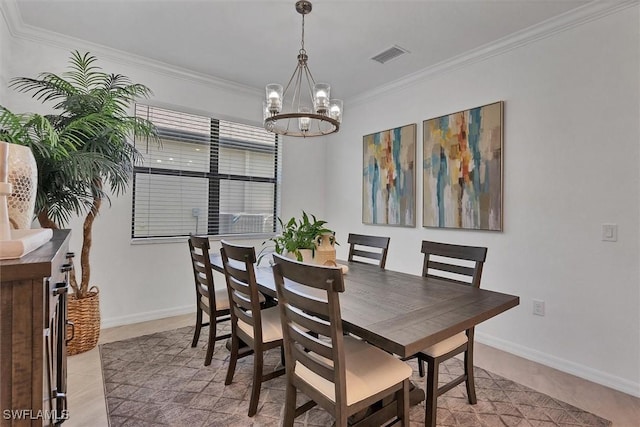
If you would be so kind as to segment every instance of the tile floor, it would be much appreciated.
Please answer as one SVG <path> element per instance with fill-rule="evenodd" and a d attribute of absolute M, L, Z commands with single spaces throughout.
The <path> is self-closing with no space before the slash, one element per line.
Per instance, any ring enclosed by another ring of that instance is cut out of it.
<path fill-rule="evenodd" d="M 610 420 L 615 427 L 640 427 L 640 399 L 527 360 L 478 343 L 475 349 L 475 359 L 476 365 L 525 385 Z M 103 388 L 99 350 L 96 348 L 88 352 L 70 357 L 68 361 L 68 387 L 70 419 L 64 423 L 64 427 L 108 426 Z M 194 315 L 185 315 L 142 323 L 106 329 L 101 332 L 100 344 L 194 324 Z"/>

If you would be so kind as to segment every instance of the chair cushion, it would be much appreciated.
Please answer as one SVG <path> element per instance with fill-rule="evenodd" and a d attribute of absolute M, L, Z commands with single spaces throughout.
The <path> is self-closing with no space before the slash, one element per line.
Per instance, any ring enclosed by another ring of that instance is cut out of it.
<path fill-rule="evenodd" d="M 432 357 L 437 357 L 447 353 L 460 346 L 467 342 L 468 338 L 465 332 L 462 332 L 435 344 L 420 352 Z"/>
<path fill-rule="evenodd" d="M 344 338 L 347 405 L 352 405 L 410 377 L 413 369 L 407 364 L 397 359 L 393 356 L 354 337 L 346 336 Z M 335 403 L 335 384 L 316 374 L 301 363 L 296 362 L 295 375 L 316 389 Z M 327 364 L 333 364 L 330 360 L 323 358 Z"/>
<path fill-rule="evenodd" d="M 218 311 L 224 310 L 228 310 L 230 306 L 226 286 L 221 288 L 215 287 L 216 309 Z"/>
<path fill-rule="evenodd" d="M 283 339 L 279 307 L 275 306 L 261 310 L 262 338 L 263 343 L 270 342 Z M 251 337 L 253 338 L 253 327 L 240 319 L 238 319 L 238 327 Z"/>
<path fill-rule="evenodd" d="M 216 309 L 217 311 L 226 310 L 230 307 L 229 303 L 228 294 L 226 286 L 221 288 L 215 287 Z M 207 291 L 205 287 L 201 286 L 203 292 L 202 297 L 206 304 L 209 305 L 207 295 Z"/>

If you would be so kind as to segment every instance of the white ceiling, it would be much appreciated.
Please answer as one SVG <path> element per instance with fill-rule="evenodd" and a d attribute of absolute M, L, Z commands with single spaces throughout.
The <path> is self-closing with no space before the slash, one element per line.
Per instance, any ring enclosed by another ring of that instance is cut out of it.
<path fill-rule="evenodd" d="M 23 23 L 149 58 L 179 67 L 257 88 L 271 82 L 286 84 L 295 67 L 301 36 L 301 17 L 294 9 L 295 0 L 237 0 L 233 1 L 203 0 L 19 0 L 17 4 Z M 416 1 L 314 0 L 312 13 L 305 18 L 305 45 L 309 58 L 309 65 L 315 80 L 329 82 L 332 86 L 332 97 L 347 99 L 468 52 L 586 4 L 586 0 L 431 0 Z M 382 65 L 369 59 L 394 44 L 411 52 Z"/>

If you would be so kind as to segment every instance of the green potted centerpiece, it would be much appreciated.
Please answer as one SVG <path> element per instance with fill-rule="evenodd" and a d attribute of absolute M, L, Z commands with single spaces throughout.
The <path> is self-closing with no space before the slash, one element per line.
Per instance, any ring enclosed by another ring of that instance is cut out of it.
<path fill-rule="evenodd" d="M 150 122 L 129 115 L 130 106 L 140 97 L 147 97 L 152 93 L 146 86 L 131 82 L 125 75 L 104 73 L 95 63 L 97 59 L 88 53 L 76 52 L 71 53 L 69 70 L 59 76 L 52 73 L 42 73 L 36 78 L 19 77 L 12 80 L 10 86 L 21 92 L 31 94 L 33 98 L 43 103 L 52 102 L 53 113 L 47 115 L 27 114 L 15 114 L 0 105 L 0 140 L 28 146 L 32 149 L 38 169 L 38 184 L 34 214 L 43 228 L 58 228 L 67 224 L 74 215 L 84 217 L 80 258 L 81 275 L 79 283 L 73 273 L 70 277 L 70 284 L 74 292 L 69 301 L 69 318 L 75 325 L 75 334 L 69 345 L 69 354 L 76 354 L 94 348 L 99 337 L 100 321 L 97 286 L 90 286 L 90 251 L 92 243 L 92 227 L 104 201 L 110 202 L 107 192 L 118 196 L 126 189 L 131 177 L 134 164 L 141 160 L 141 155 L 127 139 L 134 135 L 156 137 L 155 129 Z"/>
<path fill-rule="evenodd" d="M 328 222 L 323 220 L 319 220 L 313 215 L 309 215 L 303 211 L 300 220 L 293 216 L 285 223 L 278 217 L 282 233 L 270 239 L 275 245 L 275 252 L 279 254 L 288 256 L 302 262 L 321 264 L 331 264 L 335 265 L 335 233 L 324 225 Z"/>

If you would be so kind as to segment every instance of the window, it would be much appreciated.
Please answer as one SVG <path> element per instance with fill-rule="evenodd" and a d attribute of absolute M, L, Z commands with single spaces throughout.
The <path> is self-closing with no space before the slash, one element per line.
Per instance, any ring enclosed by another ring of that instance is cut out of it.
<path fill-rule="evenodd" d="M 137 104 L 135 108 L 136 116 L 150 120 L 157 127 L 160 144 L 150 139 L 137 138 L 133 143 L 144 156 L 143 164 L 134 168 L 133 192 L 132 238 L 144 238 L 186 236 L 190 234 L 215 235 L 261 234 L 274 232 L 279 202 L 279 161 L 280 147 L 276 136 L 259 127 Z"/>

